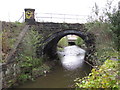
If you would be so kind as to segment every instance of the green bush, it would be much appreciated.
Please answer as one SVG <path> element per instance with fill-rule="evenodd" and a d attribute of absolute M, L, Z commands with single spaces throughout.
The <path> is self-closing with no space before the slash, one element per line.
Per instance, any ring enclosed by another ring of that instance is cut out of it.
<path fill-rule="evenodd" d="M 114 35 L 114 38 L 113 38 L 118 51 L 120 51 L 120 11 L 118 11 L 112 14 L 109 13 L 108 16 L 110 20 L 111 25 L 111 29 Z"/>
<path fill-rule="evenodd" d="M 31 29 L 31 30 L 27 32 L 22 42 L 21 43 L 20 47 L 19 48 L 19 56 L 17 58 L 18 62 L 19 60 L 19 65 L 21 69 L 21 74 L 19 76 L 18 80 L 24 82 L 29 79 L 29 80 L 34 78 L 31 77 L 33 76 L 32 75 L 33 70 L 38 68 L 43 64 L 43 60 L 42 58 L 38 58 L 36 53 L 37 47 L 38 46 L 40 45 L 38 44 L 40 41 L 41 36 L 38 34 L 38 32 L 33 29 Z"/>
<path fill-rule="evenodd" d="M 68 46 L 68 41 L 67 37 L 63 37 L 62 40 L 61 38 L 57 45 L 60 47 L 64 47 Z"/>
<path fill-rule="evenodd" d="M 78 46 L 81 46 L 84 42 L 82 38 L 78 37 L 76 41 L 75 40 L 75 44 Z"/>
<path fill-rule="evenodd" d="M 120 73 L 120 71 L 117 70 L 120 69 L 118 66 L 119 64 L 120 66 L 120 61 L 116 61 L 110 60 L 109 59 L 105 61 L 105 62 L 101 67 L 93 68 L 90 74 L 88 74 L 90 75 L 81 79 L 78 78 L 74 81 L 76 81 L 76 87 L 83 88 L 120 88 L 118 85 L 120 85 L 120 79 L 118 79 L 118 73 Z"/>

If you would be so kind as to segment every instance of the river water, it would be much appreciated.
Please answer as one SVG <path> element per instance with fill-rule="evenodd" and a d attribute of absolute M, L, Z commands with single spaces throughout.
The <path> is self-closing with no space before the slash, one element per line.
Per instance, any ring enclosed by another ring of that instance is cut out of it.
<path fill-rule="evenodd" d="M 54 70 L 51 72 L 43 76 L 39 77 L 36 81 L 32 81 L 25 83 L 25 84 L 18 87 L 16 88 L 70 88 L 74 86 L 74 81 L 77 77 L 81 78 L 88 75 L 91 70 L 91 66 L 90 66 L 84 62 L 85 52 L 86 51 L 76 46 L 67 46 L 69 47 L 65 47 L 63 51 L 61 52 L 58 51 L 58 56 L 60 57 L 60 61 L 59 64 L 56 65 Z"/>

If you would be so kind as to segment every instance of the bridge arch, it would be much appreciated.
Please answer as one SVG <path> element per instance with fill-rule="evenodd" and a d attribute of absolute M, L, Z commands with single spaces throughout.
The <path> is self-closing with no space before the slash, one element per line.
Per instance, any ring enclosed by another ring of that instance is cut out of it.
<path fill-rule="evenodd" d="M 93 52 L 95 49 L 95 45 L 93 35 L 92 35 L 89 33 L 82 32 L 79 30 L 71 29 L 67 29 L 69 30 L 64 30 L 57 32 L 53 33 L 50 37 L 45 40 L 45 44 L 43 48 L 43 54 L 45 54 L 49 57 L 53 59 L 54 58 L 56 57 L 57 53 L 57 44 L 61 38 L 67 35 L 72 35 L 70 34 L 76 35 L 82 38 L 84 41 L 87 47 L 87 54 L 92 53 L 93 53 Z"/>

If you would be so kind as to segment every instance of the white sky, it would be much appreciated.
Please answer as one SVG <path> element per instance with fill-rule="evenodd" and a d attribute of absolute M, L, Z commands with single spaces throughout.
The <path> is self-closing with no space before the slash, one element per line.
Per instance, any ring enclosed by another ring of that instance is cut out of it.
<path fill-rule="evenodd" d="M 95 1 L 100 8 L 101 8 L 105 6 L 107 0 L 1 0 L 0 3 L 0 12 L 1 10 L 0 16 L 0 20 L 3 21 L 17 21 L 21 16 L 24 11 L 25 8 L 32 8 L 36 10 L 35 13 L 54 13 L 71 14 L 86 15 L 90 15 L 90 14 L 95 3 Z M 117 2 L 120 1 L 120 0 L 114 0 L 114 5 L 117 5 Z"/>

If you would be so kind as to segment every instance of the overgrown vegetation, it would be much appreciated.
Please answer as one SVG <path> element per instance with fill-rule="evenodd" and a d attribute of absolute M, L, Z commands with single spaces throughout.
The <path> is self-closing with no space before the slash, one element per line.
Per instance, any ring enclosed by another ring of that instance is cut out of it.
<path fill-rule="evenodd" d="M 111 29 L 114 35 L 114 39 L 113 37 L 115 45 L 117 48 L 116 48 L 119 52 L 120 50 L 120 11 L 116 11 L 118 12 L 114 12 L 113 14 L 108 13 L 108 16 L 110 20 L 111 25 Z"/>
<path fill-rule="evenodd" d="M 88 74 L 90 75 L 81 79 L 79 79 L 79 78 L 75 80 L 76 82 L 76 86 L 80 88 L 120 88 L 120 81 L 118 75 L 120 75 L 120 72 L 118 71 L 120 68 L 118 66 L 118 62 L 120 65 L 120 62 L 119 61 L 109 60 L 110 59 L 106 60 L 104 64 L 103 65 L 99 67 L 93 68 L 90 74 Z"/>
<path fill-rule="evenodd" d="M 21 73 L 18 73 L 17 74 L 15 79 L 14 84 L 16 81 L 16 79 L 19 83 L 23 83 L 28 80 L 33 80 L 39 76 L 44 74 L 44 71 L 46 71 L 46 72 L 50 70 L 50 67 L 46 64 L 44 63 L 43 58 L 37 57 L 37 52 L 36 54 L 37 48 L 38 47 L 42 45 L 38 43 L 43 39 L 41 35 L 33 28 L 35 27 L 31 27 L 30 31 L 29 29 L 28 31 L 25 35 L 25 36 L 22 41 L 17 48 L 16 52 L 15 53 L 12 57 L 13 62 L 14 60 L 14 65 L 17 65 L 17 67 L 13 69 L 19 69 L 19 71 L 17 71 Z M 3 26 L 2 39 L 2 62 L 5 63 L 8 61 L 4 59 L 9 55 L 11 50 L 13 49 L 15 44 L 18 39 L 17 39 L 20 33 L 24 27 L 25 25 L 24 23 L 14 22 L 16 23 L 6 22 L 2 22 Z M 12 81 L 12 77 L 10 75 L 10 79 L 9 81 Z M 10 82 L 10 86 L 14 83 L 12 82 Z M 4 81 L 7 82 L 8 82 L 8 81 Z"/>
<path fill-rule="evenodd" d="M 94 66 L 94 67 L 89 75 L 89 76 L 82 78 L 83 79 L 78 78 L 74 81 L 76 81 L 76 87 L 79 87 L 76 89 L 83 88 L 116 88 L 120 89 L 120 69 L 119 67 L 120 63 L 119 59 L 120 59 L 119 55 L 120 45 L 120 41 L 119 43 L 120 37 L 120 12 L 116 9 L 114 7 L 113 12 L 110 12 L 112 8 L 111 7 L 112 2 L 108 1 L 110 2 L 107 2 L 107 6 L 104 10 L 103 15 L 99 15 L 99 9 L 96 3 L 93 11 L 94 15 L 90 17 L 89 21 L 86 25 L 86 27 L 88 30 L 88 32 L 90 32 L 96 35 L 96 50 L 97 52 L 95 54 L 97 58 L 96 61 L 98 66 Z"/>
<path fill-rule="evenodd" d="M 79 36 L 75 42 L 76 45 L 81 46 L 83 43 L 82 37 L 81 39 Z"/>
<path fill-rule="evenodd" d="M 5 59 L 8 55 L 10 53 L 11 49 L 13 49 L 18 36 L 21 30 L 24 26 L 26 24 L 20 23 L 14 23 L 2 22 L 2 28 L 3 26 L 2 35 L 2 62 L 5 62 L 3 63 L 7 62 Z"/>
<path fill-rule="evenodd" d="M 18 79 L 21 83 L 21 81 L 24 82 L 27 80 L 33 80 L 40 75 L 42 75 L 45 69 L 47 72 L 50 68 L 46 65 L 44 64 L 43 66 L 43 58 L 41 58 L 39 57 L 38 59 L 37 55 L 36 50 L 37 52 L 37 47 L 41 45 L 37 44 L 39 43 L 41 39 L 40 40 L 41 36 L 37 33 L 39 32 L 35 31 L 32 27 L 31 30 L 28 31 L 19 48 L 20 49 L 19 56 L 17 59 L 19 60 L 17 61 L 21 63 L 19 64 L 21 69 L 21 73 Z"/>
<path fill-rule="evenodd" d="M 85 42 L 84 41 L 81 37 L 77 37 L 77 40 L 75 42 L 76 45 L 84 49 L 86 48 Z"/>

